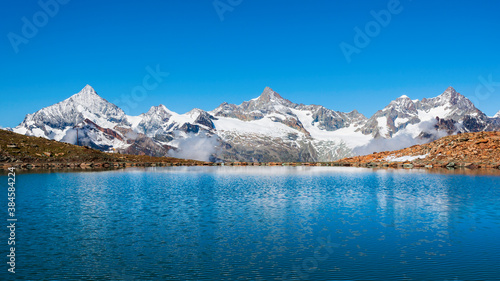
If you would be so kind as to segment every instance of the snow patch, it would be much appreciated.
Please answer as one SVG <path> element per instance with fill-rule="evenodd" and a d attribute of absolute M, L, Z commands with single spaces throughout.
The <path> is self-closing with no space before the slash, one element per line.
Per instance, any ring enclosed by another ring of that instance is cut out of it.
<path fill-rule="evenodd" d="M 216 130 L 222 132 L 227 131 L 236 132 L 242 134 L 258 134 L 265 135 L 273 137 L 282 137 L 286 136 L 290 133 L 297 133 L 297 130 L 289 127 L 282 123 L 272 121 L 270 118 L 264 118 L 257 120 L 247 121 L 243 121 L 235 118 L 223 117 L 218 117 L 217 116 L 218 120 L 213 120 Z"/>
<path fill-rule="evenodd" d="M 395 126 L 398 127 L 403 124 L 407 123 L 410 120 L 407 118 L 397 117 L 399 118 L 396 118 L 395 122 Z"/>
<path fill-rule="evenodd" d="M 376 118 L 376 122 L 377 121 L 380 134 L 384 137 L 387 136 L 389 129 L 388 131 L 387 121 L 387 117 L 383 116 L 381 117 Z"/>
<path fill-rule="evenodd" d="M 430 154 L 425 154 L 425 155 L 407 156 L 403 156 L 397 157 L 393 155 L 389 156 L 383 159 L 386 161 L 397 162 L 402 162 L 413 161 L 417 159 L 424 159 Z"/>
<path fill-rule="evenodd" d="M 314 120 L 310 111 L 293 109 L 290 109 L 299 119 L 304 127 L 310 134 L 312 138 L 316 140 L 329 141 L 334 141 L 338 143 L 343 142 L 351 149 L 355 147 L 362 146 L 368 144 L 372 139 L 372 135 L 365 135 L 360 132 L 355 132 L 358 128 L 353 125 L 349 127 L 343 128 L 333 131 L 322 130 L 318 127 L 318 123 L 313 123 Z"/>
<path fill-rule="evenodd" d="M 136 116 L 132 116 L 126 115 L 127 122 L 128 121 L 131 125 L 131 127 L 135 130 L 139 124 L 143 119 L 143 117 L 142 115 Z"/>
<path fill-rule="evenodd" d="M 434 119 L 437 117 L 444 118 L 448 116 L 450 112 L 450 111 L 447 107 L 447 106 L 442 105 L 444 106 L 439 106 L 431 109 L 427 111 L 419 110 L 418 113 L 418 118 L 422 121 L 428 121 Z"/>

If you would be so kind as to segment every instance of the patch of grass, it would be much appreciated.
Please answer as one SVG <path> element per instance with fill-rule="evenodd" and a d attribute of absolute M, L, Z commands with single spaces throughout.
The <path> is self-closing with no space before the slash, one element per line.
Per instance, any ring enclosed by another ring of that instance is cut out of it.
<path fill-rule="evenodd" d="M 123 162 L 146 163 L 160 162 L 167 163 L 187 163 L 192 164 L 204 162 L 193 160 L 187 160 L 168 157 L 154 157 L 142 155 L 131 155 L 107 153 L 87 147 L 74 145 L 38 137 L 27 136 L 4 130 L 0 130 L 0 163 L 13 163 L 17 162 L 30 163 L 47 163 L 51 162 L 58 163 L 72 163 L 95 162 Z"/>

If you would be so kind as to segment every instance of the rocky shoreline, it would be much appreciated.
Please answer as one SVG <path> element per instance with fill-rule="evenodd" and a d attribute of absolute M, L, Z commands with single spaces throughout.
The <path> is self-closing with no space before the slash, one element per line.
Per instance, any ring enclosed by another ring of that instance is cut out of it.
<path fill-rule="evenodd" d="M 224 162 L 218 163 L 179 159 L 166 157 L 154 157 L 143 155 L 131 155 L 111 153 L 106 153 L 86 147 L 72 145 L 42 138 L 30 137 L 6 131 L 1 131 L 0 138 L 0 171 L 7 171 L 10 167 L 22 170 L 85 170 L 116 169 L 132 167 L 200 166 L 326 166 L 380 168 L 385 169 L 396 168 L 410 169 L 414 168 L 441 169 L 485 169 L 500 170 L 500 132 L 490 132 L 468 133 L 448 136 L 426 144 L 414 146 L 396 151 L 374 153 L 370 155 L 346 158 L 332 162 Z"/>
<path fill-rule="evenodd" d="M 476 133 L 467 133 L 448 136 L 426 144 L 418 145 L 395 151 L 388 151 L 376 153 L 369 155 L 352 157 L 339 160 L 334 163 L 344 166 L 379 167 L 418 168 L 463 168 L 472 169 L 487 168 L 500 169 L 500 132 L 478 132 Z"/>
<path fill-rule="evenodd" d="M 450 170 L 487 170 L 500 172 L 500 164 L 478 164 L 446 162 L 434 164 L 427 164 L 420 162 L 354 162 L 339 161 L 335 162 L 310 163 L 292 162 L 266 162 L 268 163 L 227 162 L 216 163 L 210 162 L 95 162 L 73 163 L 0 163 L 0 171 L 8 171 L 11 167 L 20 170 L 106 170 L 129 168 L 134 167 L 164 167 L 187 166 L 214 166 L 237 167 L 261 166 L 274 167 L 280 166 L 283 167 L 348 167 L 371 168 L 379 170 L 412 169 L 441 170 L 441 171 Z"/>

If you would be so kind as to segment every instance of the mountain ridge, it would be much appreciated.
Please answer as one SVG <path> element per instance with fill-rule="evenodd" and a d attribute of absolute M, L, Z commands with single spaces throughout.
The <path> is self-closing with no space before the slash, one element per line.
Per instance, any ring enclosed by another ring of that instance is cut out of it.
<path fill-rule="evenodd" d="M 42 137 L 70 143 L 81 143 L 103 151 L 112 151 L 159 156 L 193 157 L 203 160 L 217 161 L 222 160 L 258 162 L 275 161 L 330 161 L 371 150 L 376 151 L 388 146 L 429 142 L 442 136 L 462 132 L 500 130 L 500 119 L 487 116 L 474 106 L 472 102 L 451 87 L 447 88 L 443 93 L 433 98 L 418 100 L 412 100 L 404 95 L 392 101 L 385 107 L 368 118 L 354 109 L 348 113 L 333 110 L 320 105 L 295 104 L 267 86 L 258 97 L 237 105 L 224 102 L 212 111 L 206 111 L 196 108 L 184 114 L 179 114 L 170 110 L 164 105 L 152 106 L 148 111 L 137 116 L 129 116 L 121 109 L 100 96 L 90 85 L 86 85 L 81 91 L 60 102 L 42 109 L 32 114 L 27 114 L 23 122 L 11 130 L 22 134 Z M 406 142 L 396 141 L 404 138 Z"/>

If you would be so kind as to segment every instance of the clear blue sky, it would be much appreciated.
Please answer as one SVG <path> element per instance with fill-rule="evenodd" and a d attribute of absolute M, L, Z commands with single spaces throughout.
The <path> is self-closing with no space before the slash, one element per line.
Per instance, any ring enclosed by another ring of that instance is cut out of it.
<path fill-rule="evenodd" d="M 135 115 L 147 111 L 151 105 L 164 104 L 173 111 L 183 113 L 193 108 L 212 110 L 224 101 L 237 104 L 258 96 L 265 86 L 269 86 L 293 102 L 309 104 L 320 104 L 335 110 L 346 111 L 357 109 L 368 117 L 402 94 L 419 99 L 438 95 L 449 86 L 468 97 L 473 97 L 482 77 L 500 82 L 500 1 L 446 1 L 400 0 L 401 10 L 378 32 L 373 28 L 371 42 L 352 55 L 349 64 L 338 45 L 343 41 L 354 46 L 355 27 L 363 29 L 374 19 L 370 12 L 386 9 L 390 1 L 277 1 L 243 0 L 220 18 L 211 0 L 195 1 L 180 0 L 164 1 L 72 1 L 65 4 L 44 23 L 43 10 L 35 1 L 3 1 L 0 10 L 1 103 L 0 126 L 14 126 L 21 122 L 25 114 L 60 101 L 77 92 L 87 84 L 92 85 L 101 96 L 123 107 L 123 96 L 130 96 L 134 87 L 142 85 L 147 65 L 171 74 L 146 93 L 148 97 L 137 100 L 126 112 Z M 491 116 L 500 109 L 500 84 L 481 89 L 477 107 Z M 17 43 L 18 54 L 14 50 L 9 33 L 23 36 L 23 16 L 32 24 L 34 15 L 40 26 L 25 43 Z M 219 0 L 225 3 L 238 1 Z"/>

